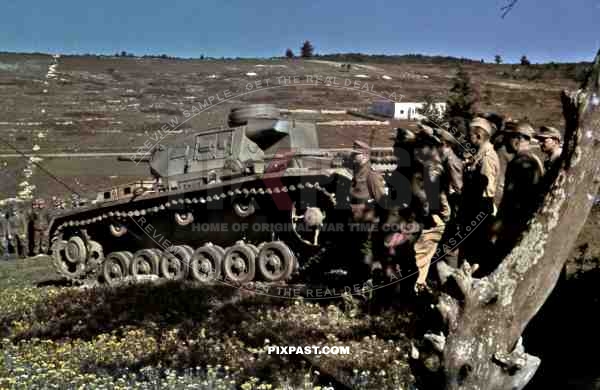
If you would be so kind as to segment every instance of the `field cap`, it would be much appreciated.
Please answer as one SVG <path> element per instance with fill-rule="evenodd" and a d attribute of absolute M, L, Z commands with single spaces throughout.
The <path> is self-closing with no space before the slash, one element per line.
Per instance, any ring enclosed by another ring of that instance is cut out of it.
<path fill-rule="evenodd" d="M 561 135 L 559 130 L 553 127 L 547 126 L 542 126 L 539 131 L 535 138 L 541 139 L 550 138 L 554 138 L 558 140 L 559 141 L 561 141 Z"/>
<path fill-rule="evenodd" d="M 492 133 L 492 127 L 489 121 L 484 118 L 478 117 L 476 117 L 471 121 L 469 125 L 471 129 L 477 127 L 482 129 L 487 132 L 491 137 Z"/>
<path fill-rule="evenodd" d="M 524 136 L 530 139 L 535 136 L 535 131 L 532 126 L 528 123 L 524 122 L 521 123 L 517 122 L 509 122 L 505 128 L 505 132 L 509 134 L 519 134 Z"/>

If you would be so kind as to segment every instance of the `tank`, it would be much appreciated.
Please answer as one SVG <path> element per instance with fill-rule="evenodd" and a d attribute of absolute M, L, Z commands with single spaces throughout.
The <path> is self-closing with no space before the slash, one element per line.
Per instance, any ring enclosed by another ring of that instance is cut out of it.
<path fill-rule="evenodd" d="M 339 244 L 345 235 L 340 233 L 349 219 L 349 193 L 352 177 L 349 149 L 320 149 L 315 122 L 280 116 L 280 110 L 271 105 L 251 105 L 230 111 L 227 127 L 211 129 L 186 136 L 167 136 L 146 155 L 120 156 L 119 160 L 148 164 L 150 178 L 99 192 L 92 205 L 63 212 L 53 218 L 49 230 L 49 254 L 58 273 L 72 281 L 94 278 L 112 285 L 128 277 L 156 276 L 174 280 L 192 279 L 203 283 L 221 279 L 238 284 L 254 281 L 281 282 L 301 275 L 302 261 Z M 375 148 L 371 156 L 375 169 L 390 171 L 395 168 L 392 148 Z"/>

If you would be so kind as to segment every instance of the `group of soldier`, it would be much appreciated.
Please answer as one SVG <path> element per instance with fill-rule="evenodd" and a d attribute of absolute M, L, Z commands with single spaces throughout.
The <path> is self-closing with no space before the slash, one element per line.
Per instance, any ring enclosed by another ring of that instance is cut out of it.
<path fill-rule="evenodd" d="M 387 178 L 370 167 L 370 148 L 365 142 L 355 141 L 353 154 L 354 172 L 351 194 L 351 203 L 354 221 L 370 224 L 374 228 L 360 240 L 370 242 L 371 253 L 363 259 L 373 275 L 388 279 L 409 265 L 416 268 L 415 292 L 427 291 L 429 269 L 432 263 L 441 260 L 457 268 L 465 261 L 478 265 L 478 275 L 485 275 L 493 271 L 502 259 L 513 247 L 542 199 L 545 184 L 558 169 L 557 163 L 561 154 L 561 133 L 553 127 L 542 126 L 537 133 L 528 122 L 505 119 L 496 114 L 476 116 L 465 126 L 449 124 L 438 126 L 431 122 L 420 122 L 417 131 L 398 128 L 394 148 L 398 166 Z M 532 148 L 533 139 L 538 139 L 541 151 L 540 158 Z"/>
<path fill-rule="evenodd" d="M 13 202 L 4 206 L 0 206 L 0 248 L 2 257 L 7 260 L 10 256 L 10 248 L 17 258 L 24 258 L 30 255 L 36 256 L 47 252 L 47 232 L 51 217 L 49 212 L 43 199 L 37 199 L 32 202 L 30 209 L 24 208 L 21 203 Z"/>

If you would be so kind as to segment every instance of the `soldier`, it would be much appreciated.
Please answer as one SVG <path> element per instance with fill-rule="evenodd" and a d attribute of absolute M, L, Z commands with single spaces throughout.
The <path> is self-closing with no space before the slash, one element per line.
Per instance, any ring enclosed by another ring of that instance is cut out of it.
<path fill-rule="evenodd" d="M 357 222 L 364 222 L 371 223 L 375 221 L 376 213 L 375 207 L 384 195 L 385 191 L 385 182 L 381 174 L 371 169 L 370 160 L 370 147 L 365 143 L 361 141 L 355 141 L 353 145 L 353 169 L 354 173 L 352 183 L 352 187 L 350 192 L 353 215 L 353 219 Z"/>
<path fill-rule="evenodd" d="M 484 118 L 477 117 L 470 123 L 469 134 L 470 143 L 475 149 L 474 155 L 465 162 L 463 178 L 463 194 L 461 204 L 461 214 L 459 220 L 459 230 L 465 229 L 466 234 L 460 248 L 460 261 L 467 260 L 472 264 L 476 263 L 480 265 L 490 248 L 489 241 L 489 230 L 495 210 L 494 200 L 496 192 L 499 167 L 498 157 L 490 141 L 492 134 L 492 125 Z"/>
<path fill-rule="evenodd" d="M 542 152 L 546 154 L 546 158 L 544 161 L 544 168 L 546 172 L 550 171 L 553 166 L 558 160 L 562 152 L 561 143 L 561 134 L 556 128 L 548 126 L 542 126 L 539 132 L 535 137 L 540 141 L 540 145 Z"/>
<path fill-rule="evenodd" d="M 444 243 L 452 243 L 451 239 L 456 236 L 458 229 L 457 221 L 463 185 L 463 163 L 455 153 L 453 148 L 458 147 L 458 141 L 454 136 L 444 129 L 436 129 L 436 134 L 441 143 L 439 148 L 440 152 L 442 166 L 441 185 L 441 197 L 442 207 L 440 215 L 446 225 L 441 241 Z M 454 247 L 449 247 L 449 251 L 443 253 L 445 261 L 456 268 L 458 265 L 458 249 L 455 245 Z"/>
<path fill-rule="evenodd" d="M 397 166 L 388 179 L 389 192 L 385 199 L 385 209 L 381 217 L 381 223 L 378 230 L 378 237 L 375 256 L 377 260 L 373 265 L 372 271 L 380 274 L 373 276 L 382 278 L 384 275 L 389 280 L 396 274 L 399 268 L 403 270 L 411 265 L 406 264 L 406 259 L 414 259 L 414 246 L 421 232 L 421 226 L 417 221 L 423 206 L 421 202 L 423 197 L 413 196 L 413 192 L 418 190 L 415 177 L 414 152 L 416 141 L 416 135 L 410 130 L 398 128 L 394 145 L 394 152 L 397 159 Z"/>
<path fill-rule="evenodd" d="M 28 225 L 27 220 L 22 211 L 15 205 L 13 205 L 8 220 L 9 229 L 8 240 L 10 244 L 14 249 L 17 258 L 26 258 L 28 254 L 28 246 L 27 231 Z"/>
<path fill-rule="evenodd" d="M 442 194 L 442 203 L 443 209 L 441 214 L 445 222 L 456 218 L 459 202 L 459 197 L 462 192 L 463 182 L 463 163 L 454 151 L 458 144 L 457 139 L 444 129 L 436 129 L 436 135 L 440 142 L 439 149 L 442 168 L 441 184 Z"/>
<path fill-rule="evenodd" d="M 8 236 L 9 232 L 8 217 L 6 210 L 2 207 L 0 210 L 0 250 L 2 251 L 2 255 L 4 259 L 8 259 L 9 255 L 8 244 Z"/>
<path fill-rule="evenodd" d="M 50 216 L 46 208 L 44 199 L 38 199 L 35 203 L 36 207 L 32 211 L 31 220 L 32 218 L 33 232 L 33 248 L 32 255 L 35 256 L 41 254 L 46 253 L 47 249 L 46 245 L 48 238 L 47 230 L 50 222 Z"/>
<path fill-rule="evenodd" d="M 444 207 L 441 200 L 441 179 L 443 175 L 442 159 L 438 149 L 442 141 L 436 137 L 432 129 L 428 126 L 420 125 L 420 131 L 416 134 L 404 129 L 398 129 L 396 143 L 398 162 L 398 168 L 391 177 L 395 179 L 393 187 L 395 191 L 392 195 L 396 202 L 389 210 L 383 230 L 389 232 L 385 238 L 385 245 L 388 249 L 390 254 L 396 257 L 414 258 L 418 276 L 414 286 L 415 292 L 419 293 L 427 289 L 427 278 L 432 259 L 445 228 L 445 224 L 440 216 L 443 212 Z M 407 166 L 402 157 L 411 159 L 411 163 Z M 400 192 L 407 189 L 411 192 L 407 195 Z M 397 254 L 397 248 L 402 251 Z M 389 228 L 397 225 L 396 229 Z M 388 276 L 390 271 L 386 270 Z"/>
<path fill-rule="evenodd" d="M 539 185 L 544 174 L 543 164 L 537 156 L 530 150 L 530 142 L 535 133 L 532 127 L 527 123 L 512 122 L 507 124 L 505 131 L 505 137 L 507 150 L 514 155 L 506 169 L 504 192 L 498 213 L 498 217 L 493 230 L 496 246 L 495 255 L 501 259 L 513 247 L 526 224 L 533 214 L 538 205 L 539 195 Z"/>
<path fill-rule="evenodd" d="M 350 192 L 351 199 L 350 200 L 353 220 L 358 226 L 356 233 L 360 236 L 356 242 L 361 245 L 361 251 L 366 252 L 363 260 L 365 264 L 370 264 L 372 260 L 372 254 L 369 248 L 371 245 L 371 234 L 380 213 L 380 203 L 385 192 L 385 182 L 381 174 L 371 169 L 370 158 L 370 146 L 361 141 L 355 141 L 353 145 L 352 161 L 353 167 L 353 173 L 352 186 Z"/>

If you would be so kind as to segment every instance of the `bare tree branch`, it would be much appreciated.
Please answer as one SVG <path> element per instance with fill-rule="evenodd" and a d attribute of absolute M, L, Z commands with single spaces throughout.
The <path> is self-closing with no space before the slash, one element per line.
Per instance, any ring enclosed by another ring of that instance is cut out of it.
<path fill-rule="evenodd" d="M 519 0 L 509 0 L 509 3 L 502 7 L 501 6 L 502 16 L 500 17 L 504 18 L 514 7 L 518 1 Z"/>

